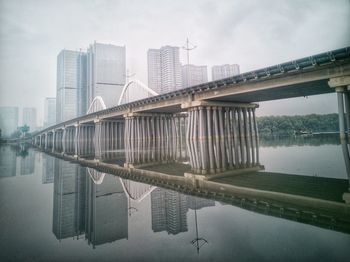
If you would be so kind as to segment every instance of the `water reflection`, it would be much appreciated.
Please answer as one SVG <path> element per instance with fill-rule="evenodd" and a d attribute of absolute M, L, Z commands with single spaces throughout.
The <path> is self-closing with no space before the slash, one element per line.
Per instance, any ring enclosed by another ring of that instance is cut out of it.
<path fill-rule="evenodd" d="M 128 238 L 128 219 L 133 203 L 140 203 L 150 196 L 151 204 L 151 228 L 154 233 L 165 231 L 169 234 L 175 235 L 184 232 L 188 232 L 187 213 L 189 209 L 196 210 L 206 207 L 215 206 L 214 200 L 200 198 L 183 194 L 175 191 L 156 187 L 147 184 L 121 178 L 89 168 L 86 168 L 55 158 L 54 191 L 53 220 L 53 232 L 58 240 L 69 238 L 81 239 L 84 234 L 88 243 L 94 247 L 106 243 Z"/>
<path fill-rule="evenodd" d="M 16 176 L 31 175 L 34 173 L 35 161 L 35 152 L 32 150 L 28 150 L 31 145 L 25 144 L 17 144 L 19 145 L 4 146 L 0 146 L 0 177 L 7 177 Z"/>
<path fill-rule="evenodd" d="M 316 134 L 314 135 L 310 135 L 288 136 L 281 136 L 283 137 L 275 136 L 260 136 L 260 145 L 264 147 L 268 147 L 291 146 L 302 146 L 309 145 L 313 146 L 328 145 L 340 145 L 339 134 Z"/>
<path fill-rule="evenodd" d="M 285 241 L 291 238 L 300 250 L 304 249 L 304 245 L 295 240 L 306 237 L 301 232 L 309 232 L 308 239 L 315 241 L 317 247 L 323 243 L 316 236 L 323 235 L 327 242 L 330 236 L 346 236 L 334 231 L 350 233 L 349 205 L 344 203 L 342 196 L 347 187 L 346 180 L 315 177 L 297 176 L 265 172 L 249 173 L 211 180 L 202 180 L 195 183 L 183 175 L 183 170 L 172 170 L 174 176 L 162 171 L 168 168 L 174 169 L 179 167 L 179 162 L 141 164 L 132 168 L 121 165 L 113 159 L 106 158 L 101 161 L 96 161 L 95 157 L 78 157 L 49 150 L 45 153 L 39 152 L 23 147 L 6 147 L 0 147 L 1 171 L 7 169 L 20 170 L 17 160 L 22 153 L 29 157 L 32 150 L 36 164 L 40 161 L 40 167 L 34 165 L 34 171 L 39 177 L 30 177 L 20 176 L 18 171 L 18 177 L 1 179 L 0 182 L 12 181 L 6 185 L 20 183 L 19 192 L 11 195 L 15 212 L 22 210 L 20 194 L 39 196 L 33 205 L 26 210 L 28 217 L 33 210 L 39 210 L 38 215 L 49 221 L 49 227 L 39 225 L 37 234 L 53 240 L 45 246 L 55 247 L 54 251 L 72 255 L 67 246 L 79 254 L 87 254 L 92 258 L 99 255 L 99 251 L 122 254 L 122 259 L 126 259 L 130 253 L 138 252 L 134 260 L 142 260 L 146 251 L 147 256 L 146 260 L 151 258 L 150 253 L 154 252 L 159 253 L 166 246 L 165 255 L 160 255 L 161 260 L 180 254 L 192 260 L 197 258 L 196 250 L 201 259 L 213 259 L 207 255 L 215 252 L 216 256 L 226 261 L 234 257 L 232 253 L 221 258 L 221 254 L 235 246 L 246 248 L 242 257 L 251 252 L 251 235 L 258 236 L 254 246 L 262 245 L 260 252 L 265 252 L 261 239 L 265 237 L 278 238 L 270 249 L 282 250 Z M 6 166 L 4 159 L 12 160 L 13 167 Z M 12 229 L 12 235 L 18 235 L 17 223 Z M 53 197 L 52 205 L 47 203 L 47 194 Z M 33 225 L 32 218 L 27 221 L 29 228 Z M 30 230 L 24 236 L 34 236 Z M 133 247 L 140 245 L 144 248 L 138 250 Z M 7 206 L 2 203 L 3 210 L 7 212 Z M 34 237 L 30 242 L 41 241 Z M 38 187 L 38 182 L 46 185 Z M 14 195 L 19 196 L 17 203 Z M 52 212 L 52 218 L 47 212 Z M 31 166 L 25 165 L 30 170 Z"/>

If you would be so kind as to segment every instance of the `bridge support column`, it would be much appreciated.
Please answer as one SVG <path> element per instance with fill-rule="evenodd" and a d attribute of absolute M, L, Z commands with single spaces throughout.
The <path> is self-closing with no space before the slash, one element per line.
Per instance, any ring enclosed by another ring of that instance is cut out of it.
<path fill-rule="evenodd" d="M 78 157 L 79 153 L 80 145 L 80 127 L 82 127 L 78 124 L 75 124 L 74 127 L 74 157 Z"/>
<path fill-rule="evenodd" d="M 183 108 L 188 108 L 189 117 L 186 136 L 188 150 L 193 173 L 200 174 L 209 174 L 222 173 L 234 169 L 248 168 L 256 166 L 259 166 L 259 151 L 258 130 L 255 117 L 255 108 L 259 105 L 253 104 L 236 104 L 216 102 L 201 101 L 197 101 L 182 105 Z"/>
<path fill-rule="evenodd" d="M 101 156 L 101 138 L 102 124 L 100 120 L 98 119 L 94 121 L 95 126 L 94 139 L 95 157 L 100 158 Z"/>
<path fill-rule="evenodd" d="M 349 148 L 350 138 L 350 103 L 349 99 L 350 93 L 350 76 L 339 77 L 330 79 L 328 83 L 331 88 L 335 88 L 337 95 L 338 106 L 339 126 L 340 138 L 343 154 L 344 159 L 349 183 L 349 192 L 350 190 L 350 152 Z"/>
<path fill-rule="evenodd" d="M 176 122 L 173 114 L 162 114 L 132 113 L 124 115 L 125 120 L 124 137 L 126 156 L 126 162 L 131 165 L 140 165 L 162 163 L 172 162 L 176 160 L 176 147 L 178 136 L 177 138 L 176 131 Z"/>

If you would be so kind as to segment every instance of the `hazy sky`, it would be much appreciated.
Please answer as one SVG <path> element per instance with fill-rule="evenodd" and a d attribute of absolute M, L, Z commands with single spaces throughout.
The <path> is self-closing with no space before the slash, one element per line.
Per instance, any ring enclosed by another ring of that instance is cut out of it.
<path fill-rule="evenodd" d="M 37 107 L 41 124 L 45 97 L 56 95 L 56 58 L 61 49 L 85 49 L 95 40 L 99 42 L 127 46 L 127 66 L 132 73 L 136 73 L 136 78 L 147 84 L 147 48 L 159 48 L 164 45 L 183 46 L 187 37 L 198 46 L 191 54 L 191 63 L 211 66 L 216 64 L 231 63 L 239 63 L 242 72 L 275 64 L 350 45 L 350 0 L 288 0 L 220 0 L 156 0 L 151 1 L 91 0 L 0 0 L 0 106 L 20 106 Z M 280 103 L 272 102 L 261 103 L 259 114 L 295 114 L 336 112 L 336 100 L 334 95 L 322 95 L 313 97 L 287 100 L 279 107 Z M 183 52 L 181 61 L 185 62 L 185 57 Z"/>

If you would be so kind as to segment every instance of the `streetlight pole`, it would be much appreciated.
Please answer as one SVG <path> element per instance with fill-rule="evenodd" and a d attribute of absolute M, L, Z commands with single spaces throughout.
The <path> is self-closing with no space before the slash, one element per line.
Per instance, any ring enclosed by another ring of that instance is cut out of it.
<path fill-rule="evenodd" d="M 187 88 L 189 85 L 189 51 L 190 51 L 196 48 L 197 46 L 192 44 L 192 42 L 191 44 L 188 38 L 186 40 L 186 45 L 182 47 L 182 49 L 186 50 L 187 54 L 187 82 L 186 80 L 187 84 Z"/>

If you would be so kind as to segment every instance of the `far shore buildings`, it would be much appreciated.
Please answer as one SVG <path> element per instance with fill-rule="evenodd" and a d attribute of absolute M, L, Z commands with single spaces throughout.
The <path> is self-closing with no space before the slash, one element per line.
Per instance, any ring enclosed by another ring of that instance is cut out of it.
<path fill-rule="evenodd" d="M 222 65 L 217 65 L 212 67 L 212 81 L 218 80 L 221 79 L 226 78 L 240 74 L 240 69 L 238 64 L 226 64 Z"/>
<path fill-rule="evenodd" d="M 56 113 L 56 124 L 78 116 L 85 115 L 93 99 L 98 96 L 101 96 L 107 108 L 116 105 L 125 83 L 126 75 L 126 55 L 125 46 L 117 46 L 109 44 L 94 43 L 89 46 L 87 52 L 68 50 L 62 50 L 57 57 L 57 78 Z"/>
<path fill-rule="evenodd" d="M 177 90 L 182 88 L 182 74 L 180 60 L 179 51 L 179 47 L 168 46 L 164 46 L 159 49 L 149 49 L 147 53 L 148 73 L 148 87 L 160 94 L 166 93 Z"/>
<path fill-rule="evenodd" d="M 36 108 L 32 108 L 32 107 L 29 108 L 25 107 L 24 109 L 23 107 L 23 111 L 22 124 L 23 126 L 26 125 L 29 127 L 29 132 L 32 132 L 36 130 L 37 128 L 37 112 Z"/>
<path fill-rule="evenodd" d="M 17 130 L 18 124 L 18 107 L 0 107 L 0 121 L 1 137 L 10 137 L 13 132 Z"/>
<path fill-rule="evenodd" d="M 184 88 L 192 86 L 201 84 L 207 82 L 208 82 L 207 67 L 208 66 L 198 66 L 190 64 L 187 64 L 182 66 L 182 87 Z"/>
<path fill-rule="evenodd" d="M 45 97 L 44 112 L 44 127 L 48 127 L 55 124 L 56 122 L 56 98 L 52 97 L 47 97 L 46 99 Z"/>

